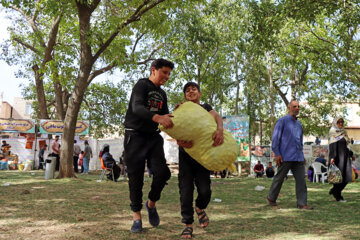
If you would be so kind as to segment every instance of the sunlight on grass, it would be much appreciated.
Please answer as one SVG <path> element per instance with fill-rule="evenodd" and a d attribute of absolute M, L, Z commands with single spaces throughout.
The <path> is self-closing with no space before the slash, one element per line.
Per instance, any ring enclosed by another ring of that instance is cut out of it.
<path fill-rule="evenodd" d="M 81 176 L 77 179 L 44 180 L 40 173 L 35 175 L 19 173 L 15 174 L 10 171 L 0 176 L 0 215 L 0 239 L 47 239 L 71 240 L 94 239 L 157 239 L 161 240 L 178 239 L 185 225 L 181 221 L 179 194 L 177 177 L 172 177 L 165 188 L 157 205 L 158 210 L 161 220 L 160 226 L 153 228 L 148 221 L 148 215 L 144 207 L 142 211 L 144 232 L 136 236 L 130 232 L 132 221 L 127 181 L 114 183 L 110 181 L 96 182 L 99 176 L 95 174 Z M 360 234 L 360 228 L 358 222 L 358 213 L 360 209 L 358 202 L 359 184 L 352 184 L 347 186 L 344 192 L 348 202 L 340 204 L 329 197 L 328 191 L 331 186 L 326 184 L 308 185 L 309 192 L 308 199 L 311 205 L 315 207 L 315 211 L 301 211 L 296 208 L 295 182 L 292 178 L 285 182 L 278 199 L 279 207 L 269 207 L 265 200 L 272 182 L 265 179 L 241 178 L 231 178 L 229 179 L 212 179 L 212 198 L 206 211 L 210 219 L 210 226 L 205 229 L 200 228 L 196 214 L 194 214 L 194 238 L 199 240 L 224 239 L 228 240 L 249 239 L 357 239 Z M 146 178 L 143 193 L 143 204 L 147 198 L 151 183 L 151 178 Z M 265 191 L 254 191 L 256 185 L 265 186 Z M 5 182 L 17 182 L 8 186 L 1 186 Z M 221 202 L 213 202 L 214 198 L 221 199 Z"/>
<path fill-rule="evenodd" d="M 326 240 L 339 239 L 339 236 L 334 236 L 333 234 L 324 236 L 325 235 L 309 234 L 299 234 L 295 232 L 286 232 L 288 233 L 283 233 L 271 234 L 266 238 L 262 238 L 271 240 L 275 239 L 279 240 L 284 239 L 284 240 L 288 239 L 297 240 L 307 240 L 311 239 L 322 240 Z"/>
<path fill-rule="evenodd" d="M 332 186 L 327 185 L 327 188 L 326 189 L 320 188 L 308 187 L 308 192 L 323 192 L 327 190 L 328 192 L 329 190 Z"/>
<path fill-rule="evenodd" d="M 351 193 L 360 193 L 360 188 L 356 189 L 352 189 L 348 190 L 350 189 L 345 189 L 344 192 Z"/>

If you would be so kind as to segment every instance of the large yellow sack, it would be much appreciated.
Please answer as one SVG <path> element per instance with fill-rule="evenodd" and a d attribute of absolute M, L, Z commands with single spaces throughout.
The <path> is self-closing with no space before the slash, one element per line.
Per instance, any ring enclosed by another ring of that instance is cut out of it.
<path fill-rule="evenodd" d="M 191 102 L 186 102 L 178 107 L 172 114 L 174 116 L 172 120 L 174 124 L 173 128 L 169 129 L 165 129 L 162 125 L 159 126 L 160 130 L 165 132 L 173 138 L 177 140 L 189 141 L 193 141 L 193 146 L 190 148 L 184 148 L 187 153 L 194 159 L 207 169 L 213 171 L 221 171 L 227 168 L 234 170 L 234 166 L 233 164 L 236 160 L 239 153 L 239 147 L 238 145 L 230 133 L 224 129 L 224 143 L 213 148 L 213 141 L 212 136 L 217 129 L 217 125 L 213 116 L 198 104 Z"/>

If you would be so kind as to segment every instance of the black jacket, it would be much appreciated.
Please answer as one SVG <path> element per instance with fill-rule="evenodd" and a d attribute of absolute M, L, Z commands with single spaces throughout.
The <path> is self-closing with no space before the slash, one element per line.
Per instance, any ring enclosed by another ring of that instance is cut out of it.
<path fill-rule="evenodd" d="M 144 78 L 139 80 L 135 85 L 132 92 L 127 112 L 125 118 L 125 122 L 124 124 L 126 129 L 132 129 L 140 132 L 151 133 L 158 131 L 158 123 L 152 121 L 152 118 L 155 114 L 164 115 L 169 113 L 167 102 L 167 98 L 166 94 L 160 87 L 156 87 L 148 78 Z"/>

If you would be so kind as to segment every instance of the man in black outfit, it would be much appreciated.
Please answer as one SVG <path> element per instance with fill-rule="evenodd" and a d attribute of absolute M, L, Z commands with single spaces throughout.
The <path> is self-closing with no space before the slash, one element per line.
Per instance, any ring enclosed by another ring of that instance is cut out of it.
<path fill-rule="evenodd" d="M 145 204 L 149 217 L 149 221 L 152 226 L 159 226 L 160 220 L 154 203 L 160 199 L 161 193 L 171 175 L 170 171 L 166 163 L 163 146 L 163 139 L 158 128 L 158 124 L 162 125 L 166 128 L 171 128 L 173 125 L 167 104 L 167 97 L 165 92 L 159 87 L 166 83 L 174 66 L 173 63 L 164 59 L 157 59 L 151 63 L 151 74 L 149 78 L 140 79 L 133 88 L 128 108 L 125 118 L 125 137 L 124 141 L 125 161 L 128 173 L 131 207 L 134 222 L 131 228 L 131 232 L 142 232 L 142 226 L 141 214 L 142 204 L 142 190 L 144 177 L 145 161 L 153 174 L 153 180 L 151 185 L 151 189 L 148 195 L 148 199 Z"/>
<path fill-rule="evenodd" d="M 46 144 L 40 149 L 39 153 L 38 158 L 39 156 L 39 165 L 38 170 L 43 169 L 44 169 L 44 154 L 47 148 L 47 144 Z"/>

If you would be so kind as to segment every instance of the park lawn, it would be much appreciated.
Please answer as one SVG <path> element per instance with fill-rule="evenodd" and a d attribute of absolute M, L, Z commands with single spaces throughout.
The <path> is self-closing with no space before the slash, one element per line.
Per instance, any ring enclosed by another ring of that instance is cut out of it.
<path fill-rule="evenodd" d="M 88 175 L 81 175 L 76 179 L 44 180 L 44 171 L 23 172 L 15 171 L 0 171 L 0 239 L 113 239 L 179 239 L 180 234 L 184 227 L 181 221 L 177 177 L 172 177 L 162 193 L 162 197 L 157 206 L 161 221 L 160 226 L 156 228 L 151 227 L 147 220 L 147 213 L 143 210 L 143 226 L 146 230 L 140 234 L 132 234 L 129 230 L 132 223 L 132 214 L 129 207 L 128 190 L 127 181 L 115 182 L 110 181 L 96 182 L 100 173 L 94 172 Z M 360 182 L 349 184 L 344 191 L 344 198 L 349 201 L 345 203 L 336 202 L 328 193 L 330 185 L 326 184 L 307 182 L 308 190 L 308 204 L 314 207 L 313 211 L 296 210 L 295 181 L 291 178 L 284 182 L 278 201 L 279 207 L 269 207 L 265 201 L 272 179 L 238 178 L 228 179 L 212 179 L 212 198 L 207 210 L 210 220 L 209 228 L 201 229 L 196 221 L 194 229 L 194 239 L 332 239 L 360 239 Z M 151 183 L 151 179 L 145 178 L 143 199 L 146 200 L 148 191 Z M 260 191 L 253 190 L 257 185 L 264 186 L 266 190 Z M 221 199 L 221 202 L 214 202 L 214 198 Z"/>

